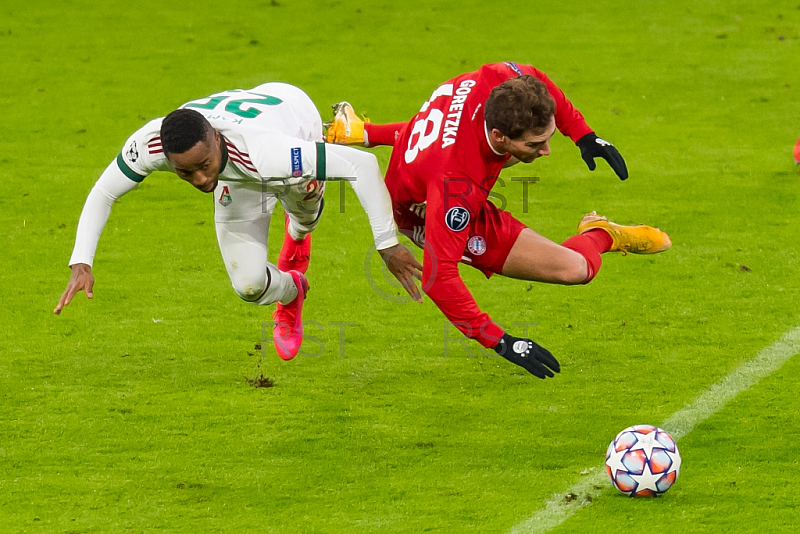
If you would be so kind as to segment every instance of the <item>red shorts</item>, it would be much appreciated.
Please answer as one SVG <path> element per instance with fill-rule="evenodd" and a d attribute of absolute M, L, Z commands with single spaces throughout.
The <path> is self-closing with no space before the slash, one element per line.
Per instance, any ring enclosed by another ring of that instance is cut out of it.
<path fill-rule="evenodd" d="M 461 262 L 482 271 L 487 278 L 496 273 L 500 274 L 510 251 L 522 230 L 528 227 L 507 212 L 499 209 L 490 201 L 486 201 L 487 206 L 475 217 L 471 218 L 468 229 L 469 235 Z M 404 205 L 393 203 L 394 215 L 399 231 L 421 248 L 424 246 L 425 232 L 425 204 Z"/>

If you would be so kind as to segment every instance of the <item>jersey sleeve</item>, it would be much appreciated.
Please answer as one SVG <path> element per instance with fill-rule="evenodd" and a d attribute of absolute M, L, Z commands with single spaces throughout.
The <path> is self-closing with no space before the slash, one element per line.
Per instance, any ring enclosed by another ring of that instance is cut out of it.
<path fill-rule="evenodd" d="M 273 131 L 256 133 L 250 132 L 241 138 L 246 147 L 255 170 L 263 181 L 281 181 L 291 178 L 306 177 L 324 180 L 327 175 L 324 156 L 318 159 L 319 148 L 317 143 L 286 135 Z"/>
<path fill-rule="evenodd" d="M 486 313 L 482 312 L 460 276 L 457 263 L 462 259 L 469 234 L 468 230 L 470 221 L 476 215 L 488 196 L 472 180 L 455 176 L 446 176 L 440 180 L 430 180 L 428 184 L 425 223 L 425 240 L 422 284 L 425 292 L 441 310 L 452 324 L 466 336 L 476 340 L 487 348 L 492 348 L 498 343 L 504 332 Z"/>
<path fill-rule="evenodd" d="M 140 183 L 152 172 L 171 170 L 162 148 L 160 137 L 160 129 L 163 117 L 149 122 L 128 138 L 116 160 L 117 167 L 123 174 L 133 182 Z"/>
<path fill-rule="evenodd" d="M 83 263 L 92 266 L 100 236 L 109 217 L 113 203 L 119 198 L 135 188 L 138 184 L 123 173 L 120 169 L 117 160 L 111 162 L 92 188 L 84 205 L 78 224 L 75 243 L 69 265 Z"/>
<path fill-rule="evenodd" d="M 255 155 L 253 161 L 263 180 L 281 180 L 302 177 L 324 181 L 331 180 L 342 180 L 350 183 L 368 217 L 377 249 L 382 250 L 398 244 L 389 193 L 383 181 L 375 155 L 349 147 L 308 141 L 271 132 L 262 136 L 255 151 L 251 150 L 251 155 Z"/>
<path fill-rule="evenodd" d="M 111 208 L 116 200 L 133 189 L 151 173 L 157 170 L 169 170 L 169 165 L 161 149 L 159 133 L 162 119 L 156 119 L 148 123 L 129 137 L 116 159 L 109 164 L 89 193 L 79 220 L 75 243 L 69 265 L 80 263 L 92 265 L 99 239 L 110 214 Z"/>
<path fill-rule="evenodd" d="M 557 127 L 562 134 L 571 138 L 573 142 L 577 142 L 583 136 L 593 131 L 591 127 L 587 124 L 582 114 L 567 98 L 563 91 L 543 72 L 531 66 L 524 65 L 519 67 L 523 73 L 532 75 L 539 79 L 545 83 L 549 92 L 555 101 L 556 105 L 555 121 Z"/>
<path fill-rule="evenodd" d="M 346 180 L 354 190 L 359 201 L 367 215 L 372 232 L 375 246 L 377 250 L 383 250 L 399 244 L 396 225 L 394 221 L 391 198 L 382 177 L 376 157 L 372 154 L 349 147 L 320 143 L 325 155 L 328 180 Z"/>

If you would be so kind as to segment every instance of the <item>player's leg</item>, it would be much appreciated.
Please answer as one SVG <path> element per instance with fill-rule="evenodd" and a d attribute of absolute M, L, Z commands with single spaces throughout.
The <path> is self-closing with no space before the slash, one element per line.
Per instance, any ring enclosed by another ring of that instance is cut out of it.
<path fill-rule="evenodd" d="M 399 135 L 400 130 L 407 124 L 407 122 L 380 124 L 375 124 L 366 119 L 362 119 L 357 116 L 349 102 L 341 102 L 333 105 L 334 119 L 328 125 L 326 140 L 330 143 L 369 147 L 382 146 L 393 146 Z"/>
<path fill-rule="evenodd" d="M 306 239 L 318 224 L 324 205 L 323 196 L 326 182 L 315 180 L 304 180 L 286 188 L 285 192 L 281 194 L 279 199 L 284 208 L 288 221 L 286 228 L 286 237 L 296 241 Z"/>
<path fill-rule="evenodd" d="M 270 218 L 266 216 L 254 221 L 216 222 L 216 231 L 221 254 L 234 290 L 244 301 L 259 305 L 268 305 L 276 302 L 289 303 L 297 297 L 297 287 L 290 274 L 282 271 L 267 261 L 267 234 Z"/>
<path fill-rule="evenodd" d="M 590 279 L 590 271 L 596 273 L 602 249 L 589 254 L 580 247 L 560 245 L 536 233 L 507 212 L 498 209 L 491 201 L 487 201 L 485 208 L 470 221 L 469 235 L 461 262 L 482 271 L 488 277 L 497 274 L 519 279 L 559 284 L 580 284 Z M 581 241 L 592 241 L 594 236 L 580 236 Z M 608 238 L 602 230 L 598 230 L 603 237 Z M 592 270 L 591 263 L 597 263 Z M 611 240 L 607 239 L 609 245 Z"/>
<path fill-rule="evenodd" d="M 279 199 L 285 210 L 286 223 L 284 241 L 279 260 L 279 267 L 283 268 L 298 267 L 290 271 L 293 276 L 299 276 L 305 291 L 301 291 L 297 299 L 288 305 L 278 304 L 273 316 L 275 320 L 274 341 L 277 352 L 284 359 L 291 359 L 298 353 L 302 338 L 302 320 L 301 316 L 303 299 L 308 288 L 308 284 L 303 274 L 309 263 L 311 233 L 317 226 L 323 207 L 324 182 L 302 180 L 292 186 L 287 185 Z"/>
<path fill-rule="evenodd" d="M 279 254 L 278 263 L 278 268 L 283 271 L 295 270 L 306 274 L 310 263 L 311 245 L 311 234 L 307 234 L 303 237 L 294 238 L 292 235 L 300 235 L 296 229 L 290 232 L 291 220 L 287 213 L 284 216 L 285 227 L 283 243 Z"/>
<path fill-rule="evenodd" d="M 573 284 L 588 283 L 596 276 L 602 263 L 601 254 L 612 251 L 629 252 L 640 254 L 651 254 L 666 251 L 672 244 L 667 234 L 656 228 L 644 225 L 627 226 L 614 223 L 593 212 L 584 216 L 579 224 L 579 233 L 559 245 L 528 229 L 521 231 L 509 252 L 501 271 L 504 276 L 528 280 L 562 284 Z"/>
<path fill-rule="evenodd" d="M 297 354 L 303 338 L 302 321 L 302 306 L 309 286 L 303 274 L 296 271 L 285 272 L 268 262 L 267 257 L 268 230 L 272 212 L 277 201 L 274 196 L 266 196 L 263 202 L 263 211 L 258 218 L 248 221 L 230 221 L 220 220 L 225 214 L 218 208 L 216 226 L 218 241 L 225 266 L 234 289 L 244 301 L 259 305 L 267 305 L 278 302 L 274 316 L 277 320 L 273 336 L 274 343 L 279 356 L 284 359 L 291 359 Z M 248 196 L 247 192 L 236 191 L 237 200 L 243 200 Z M 283 314 L 278 316 L 279 309 Z"/>
<path fill-rule="evenodd" d="M 231 189 L 232 204 L 240 204 L 239 209 L 232 213 L 225 211 L 228 206 L 218 207 L 215 224 L 220 252 L 233 288 L 242 300 L 264 306 L 277 302 L 291 302 L 297 295 L 296 287 L 288 273 L 283 272 L 267 261 L 267 241 L 270 220 L 276 203 L 276 197 L 265 197 L 263 203 L 255 202 L 258 192 L 239 189 Z M 242 218 L 251 219 L 242 221 Z"/>
<path fill-rule="evenodd" d="M 520 232 L 507 257 L 501 271 L 504 276 L 526 280 L 558 284 L 580 284 L 590 281 L 600 268 L 601 262 L 600 254 L 607 250 L 606 246 L 610 246 L 611 240 L 606 233 L 599 230 L 592 231 L 592 235 L 586 234 L 573 237 L 571 243 L 560 245 L 540 235 L 529 228 L 525 228 Z M 594 239 L 599 236 L 599 243 Z"/>
<path fill-rule="evenodd" d="M 406 122 L 400 122 L 396 123 L 379 124 L 371 123 L 365 123 L 365 133 L 364 137 L 366 146 L 370 147 L 381 146 L 393 146 L 400 135 L 400 131 L 409 123 Z"/>
<path fill-rule="evenodd" d="M 591 233 L 596 229 L 602 229 L 612 238 L 612 244 L 609 251 L 619 251 L 624 255 L 628 253 L 641 254 L 651 254 L 658 253 L 668 250 L 671 246 L 671 241 L 668 235 L 659 229 L 644 224 L 634 225 L 621 225 L 610 221 L 605 217 L 599 215 L 595 212 L 591 212 L 583 217 L 579 224 L 578 229 L 579 234 Z"/>
<path fill-rule="evenodd" d="M 280 194 L 280 199 L 285 211 L 285 228 L 283 244 L 279 255 L 278 266 L 282 271 L 296 270 L 302 273 L 306 273 L 310 262 L 311 244 L 311 233 L 317 225 L 322 207 L 322 198 L 325 182 L 314 180 L 302 179 L 299 183 L 289 186 Z"/>

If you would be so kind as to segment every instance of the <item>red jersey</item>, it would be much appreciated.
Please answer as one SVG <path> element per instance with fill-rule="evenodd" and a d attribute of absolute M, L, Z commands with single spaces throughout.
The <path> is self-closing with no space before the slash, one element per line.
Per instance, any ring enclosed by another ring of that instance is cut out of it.
<path fill-rule="evenodd" d="M 564 94 L 545 74 L 531 66 L 506 63 L 485 64 L 477 71 L 460 75 L 437 88 L 421 109 L 401 131 L 393 149 L 386 176 L 386 184 L 392 196 L 396 220 L 402 210 L 417 209 L 425 202 L 425 242 L 423 266 L 423 289 L 451 322 L 468 337 L 475 339 L 488 348 L 494 347 L 502 336 L 503 330 L 481 311 L 460 277 L 457 265 L 465 251 L 469 225 L 484 208 L 497 209 L 486 199 L 509 155 L 498 155 L 489 144 L 484 119 L 484 105 L 492 89 L 508 79 L 525 74 L 533 75 L 545 83 L 556 104 L 555 122 L 558 129 L 575 141 L 592 130 L 586 123 L 582 115 L 567 99 Z"/>

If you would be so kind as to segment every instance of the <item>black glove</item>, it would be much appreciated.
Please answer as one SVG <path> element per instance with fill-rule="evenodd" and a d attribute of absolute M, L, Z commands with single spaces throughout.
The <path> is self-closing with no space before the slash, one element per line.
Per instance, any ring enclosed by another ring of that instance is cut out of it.
<path fill-rule="evenodd" d="M 540 346 L 530 339 L 513 337 L 506 332 L 494 349 L 497 353 L 509 361 L 524 368 L 532 374 L 542 379 L 554 376 L 553 371 L 560 372 L 560 366 L 558 362 L 547 349 Z"/>
<path fill-rule="evenodd" d="M 577 141 L 576 145 L 580 148 L 581 156 L 586 163 L 590 171 L 594 171 L 596 166 L 593 158 L 600 157 L 604 158 L 622 181 L 628 179 L 628 171 L 624 159 L 616 148 L 610 143 L 599 137 L 593 132 L 583 136 Z"/>

